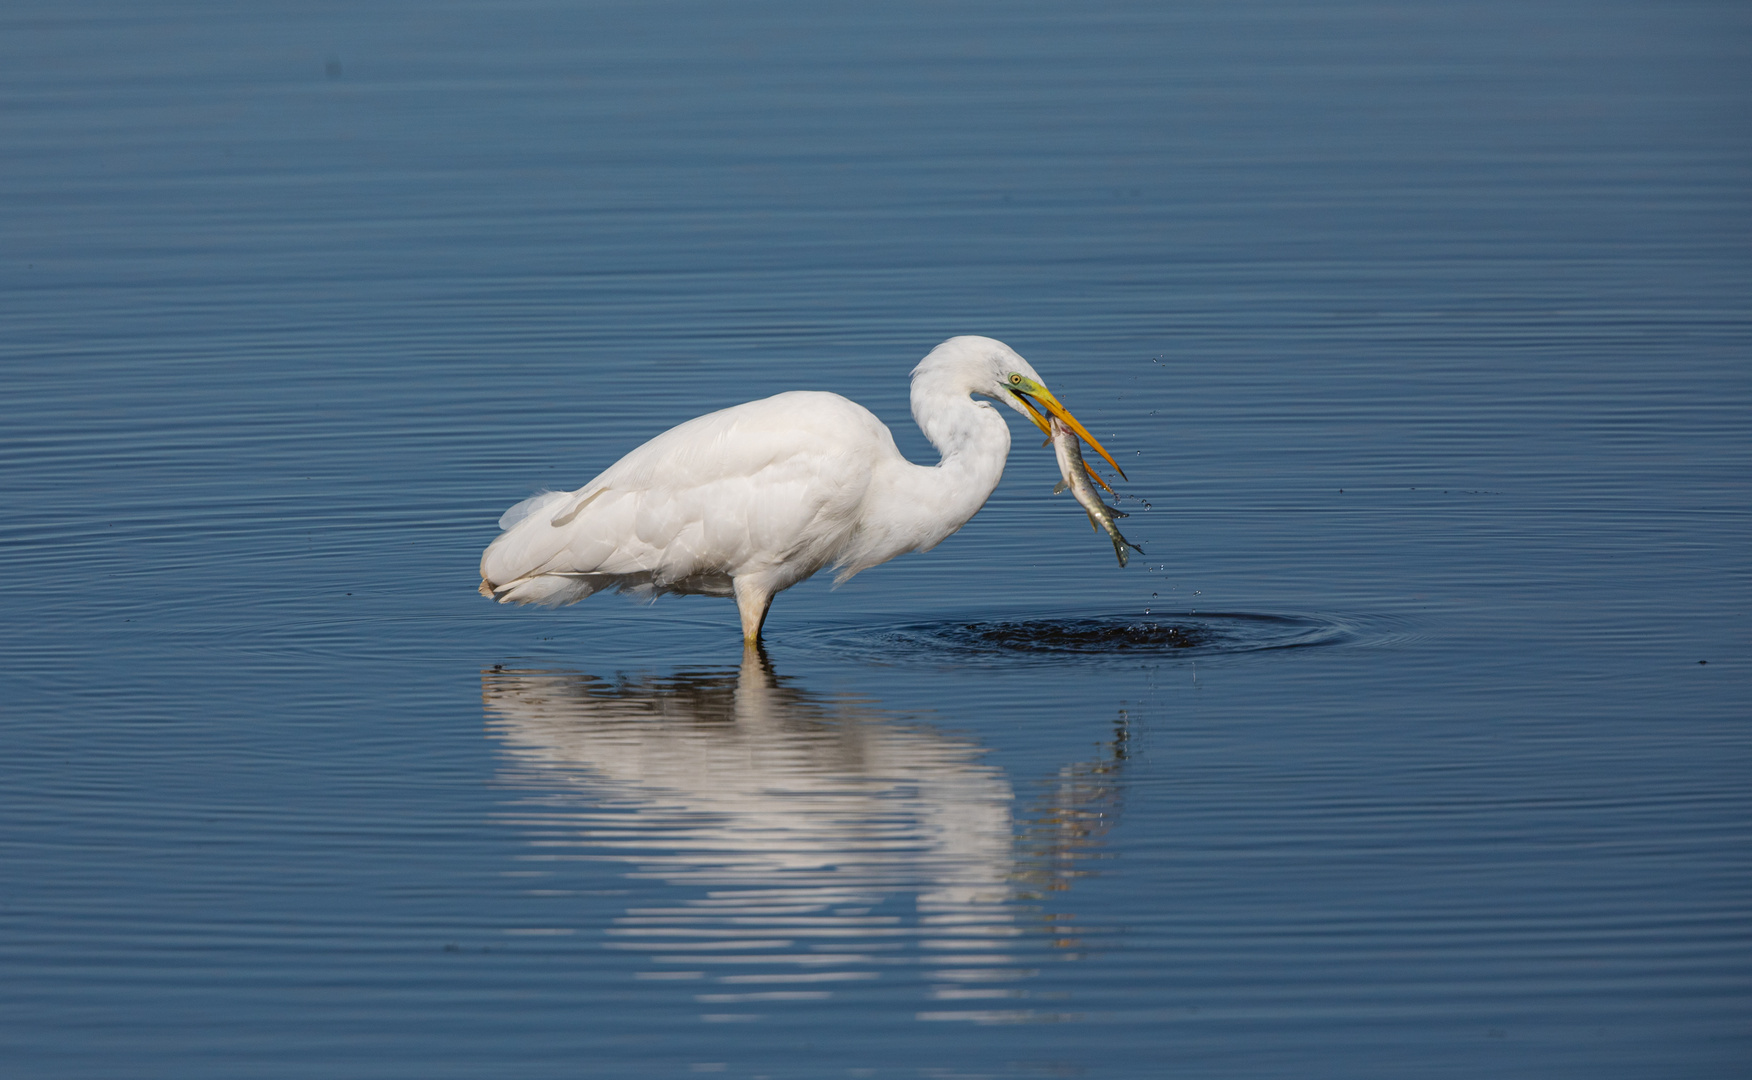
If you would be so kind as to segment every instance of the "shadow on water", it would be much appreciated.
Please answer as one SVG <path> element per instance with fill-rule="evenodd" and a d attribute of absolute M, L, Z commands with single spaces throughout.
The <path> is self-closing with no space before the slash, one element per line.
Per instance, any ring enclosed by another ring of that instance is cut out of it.
<path fill-rule="evenodd" d="M 950 659 L 960 662 L 999 661 L 1024 655 L 1032 662 L 1057 658 L 1082 663 L 1101 657 L 1135 660 L 1153 657 L 1198 659 L 1233 654 L 1378 643 L 1403 637 L 1405 631 L 1379 618 L 1325 615 L 1201 612 L 1063 617 L 1025 617 L 834 628 L 816 633 L 815 646 L 879 663 Z"/>
<path fill-rule="evenodd" d="M 776 674 L 753 650 L 737 668 L 606 678 L 574 672 L 494 669 L 481 674 L 488 729 L 504 748 L 501 783 L 523 791 L 505 818 L 528 834 L 529 849 L 521 858 L 548 893 L 556 880 L 609 860 L 624 863 L 634 898 L 606 929 L 607 948 L 642 954 L 649 963 L 637 978 L 683 982 L 708 1019 L 751 1018 L 774 1003 L 832 999 L 898 982 L 920 987 L 920 1019 L 1014 1021 L 1052 1018 L 1026 1007 L 1026 983 L 1042 964 L 1078 959 L 1084 944 L 1044 902 L 1082 877 L 1121 814 L 1127 734 L 1123 718 L 1095 760 L 1071 762 L 1022 794 L 977 742 L 886 714 L 869 700 L 815 694 Z"/>

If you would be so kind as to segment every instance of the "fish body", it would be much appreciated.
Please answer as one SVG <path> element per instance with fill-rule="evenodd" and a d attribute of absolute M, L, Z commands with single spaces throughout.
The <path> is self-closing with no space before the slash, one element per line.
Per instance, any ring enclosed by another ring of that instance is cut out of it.
<path fill-rule="evenodd" d="M 1115 519 L 1128 515 L 1104 503 L 1091 480 L 1092 473 L 1083 461 L 1078 436 L 1054 416 L 1050 419 L 1052 444 L 1062 476 L 1053 493 L 1060 493 L 1068 487 L 1089 516 L 1092 526 L 1104 530 L 1113 543 L 1120 567 L 1125 567 L 1128 561 L 1128 550 L 1143 552 L 1122 536 L 1115 524 Z"/>

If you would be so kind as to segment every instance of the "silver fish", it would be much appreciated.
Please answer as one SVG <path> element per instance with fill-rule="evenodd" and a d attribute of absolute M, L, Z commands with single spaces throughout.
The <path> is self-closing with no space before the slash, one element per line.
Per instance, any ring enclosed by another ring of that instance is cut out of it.
<path fill-rule="evenodd" d="M 1128 515 L 1104 503 L 1091 481 L 1092 473 L 1083 460 L 1078 436 L 1056 417 L 1049 419 L 1051 430 L 1051 440 L 1063 479 L 1054 489 L 1055 495 L 1069 488 L 1087 513 L 1093 527 L 1104 529 L 1112 541 L 1121 568 L 1128 563 L 1128 549 L 1143 554 L 1142 550 L 1124 539 L 1113 521 Z"/>

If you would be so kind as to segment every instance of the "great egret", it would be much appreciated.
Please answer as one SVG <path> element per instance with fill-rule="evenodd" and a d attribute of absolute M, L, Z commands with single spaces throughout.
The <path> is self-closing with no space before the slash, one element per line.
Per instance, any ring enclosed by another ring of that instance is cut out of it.
<path fill-rule="evenodd" d="M 1050 431 L 1035 403 L 1067 424 L 1121 474 L 1118 464 L 1042 384 L 1037 372 L 1007 345 L 989 338 L 961 335 L 936 346 L 911 372 L 911 406 L 915 421 L 942 457 L 937 466 L 917 466 L 901 456 L 887 427 L 862 406 L 831 392 L 791 391 L 701 416 L 653 437 L 576 491 L 540 493 L 510 508 L 498 521 L 503 532 L 482 554 L 480 592 L 501 602 L 566 605 L 608 588 L 652 595 L 671 593 L 735 596 L 746 644 L 755 645 L 773 596 L 829 565 L 839 569 L 838 582 L 909 551 L 929 551 L 978 512 L 1001 478 L 1011 441 L 1008 426 L 990 402 L 972 400 L 975 393 L 1004 403 Z"/>

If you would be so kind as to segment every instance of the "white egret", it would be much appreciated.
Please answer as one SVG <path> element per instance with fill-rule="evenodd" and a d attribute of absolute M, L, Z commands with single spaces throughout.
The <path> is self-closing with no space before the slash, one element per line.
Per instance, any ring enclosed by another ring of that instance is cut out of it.
<path fill-rule="evenodd" d="M 1001 401 L 1050 431 L 1036 404 L 1062 420 L 1124 476 L 1113 459 L 1042 383 L 1036 371 L 1007 345 L 989 338 L 962 335 L 936 346 L 911 373 L 911 404 L 914 420 L 942 457 L 936 466 L 915 465 L 900 455 L 890 431 L 867 409 L 835 393 L 792 391 L 700 416 L 649 440 L 574 492 L 543 492 L 512 507 L 498 520 L 502 533 L 482 554 L 480 592 L 503 602 L 567 605 L 606 588 L 645 594 L 701 594 L 736 598 L 745 642 L 755 645 L 773 596 L 831 565 L 839 570 L 837 582 L 910 551 L 928 551 L 961 527 L 980 509 L 1000 480 L 1011 442 L 1008 426 L 990 402 L 972 400 L 975 394 Z"/>

